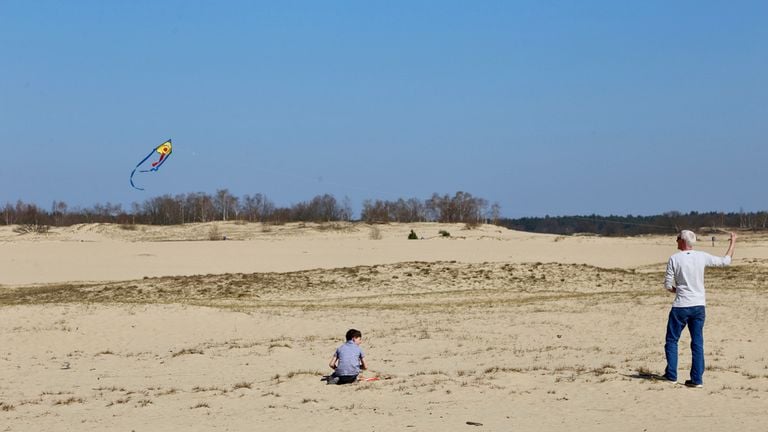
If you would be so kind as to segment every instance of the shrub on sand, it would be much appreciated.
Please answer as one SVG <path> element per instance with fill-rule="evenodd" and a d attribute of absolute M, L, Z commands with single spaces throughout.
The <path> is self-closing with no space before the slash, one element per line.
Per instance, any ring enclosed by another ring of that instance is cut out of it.
<path fill-rule="evenodd" d="M 222 238 L 217 225 L 215 224 L 214 224 L 210 227 L 208 235 L 208 239 L 212 241 L 221 240 Z"/>
<path fill-rule="evenodd" d="M 370 229 L 369 238 L 373 240 L 379 240 L 383 237 L 379 228 L 373 225 Z"/>

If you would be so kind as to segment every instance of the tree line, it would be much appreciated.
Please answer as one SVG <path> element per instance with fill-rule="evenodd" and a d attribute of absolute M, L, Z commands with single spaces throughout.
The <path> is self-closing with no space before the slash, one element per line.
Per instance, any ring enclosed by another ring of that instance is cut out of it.
<path fill-rule="evenodd" d="M 278 206 L 262 193 L 237 197 L 226 189 L 221 189 L 212 194 L 200 192 L 174 195 L 165 195 L 149 198 L 140 203 L 132 203 L 127 210 L 120 204 L 107 203 L 85 208 L 71 207 L 64 201 L 54 201 L 48 209 L 19 200 L 15 204 L 7 203 L 1 208 L 0 225 L 65 226 L 83 223 L 103 223 L 163 225 L 232 220 L 271 223 L 348 221 L 353 220 L 353 211 L 349 198 L 339 200 L 331 194 L 318 195 L 307 201 L 303 201 L 286 207 Z M 364 200 L 360 220 L 371 223 L 436 221 L 445 222 L 481 223 L 490 215 L 498 219 L 499 207 L 497 203 L 488 208 L 488 201 L 459 190 L 452 196 L 435 194 L 424 200 L 413 198 L 407 200 L 399 199 L 395 201 Z"/>
<path fill-rule="evenodd" d="M 700 233 L 714 233 L 723 228 L 736 228 L 757 230 L 768 228 L 768 212 L 764 211 L 756 212 L 696 212 L 682 213 L 675 210 L 658 215 L 646 216 L 601 216 L 597 215 L 528 217 L 514 219 L 506 218 L 499 220 L 499 225 L 512 229 L 531 232 L 567 235 L 582 233 L 589 233 L 607 236 L 631 236 L 649 234 L 668 234 L 677 232 L 682 229 L 689 229 L 701 231 Z"/>
<path fill-rule="evenodd" d="M 212 194 L 201 192 L 156 196 L 139 203 L 133 202 L 127 210 L 121 204 L 105 203 L 86 208 L 70 207 L 65 201 L 54 201 L 48 209 L 20 200 L 0 207 L 0 225 L 25 225 L 31 227 L 66 226 L 83 223 L 105 223 L 167 225 L 230 220 L 269 223 L 350 221 L 354 219 L 352 207 L 349 198 L 339 200 L 331 194 L 318 195 L 309 200 L 281 208 L 262 193 L 237 197 L 226 189 L 221 189 Z M 433 193 L 428 199 L 413 198 L 390 200 L 370 199 L 363 201 L 359 220 L 368 223 L 409 223 L 430 221 L 448 223 L 464 223 L 472 225 L 490 223 L 521 231 L 567 235 L 589 233 L 607 236 L 625 236 L 672 233 L 681 229 L 708 230 L 715 232 L 721 228 L 768 229 L 768 211 L 752 212 L 695 212 L 683 213 L 674 211 L 648 216 L 609 216 L 591 215 L 502 218 L 500 205 L 458 190 L 454 195 Z"/>
<path fill-rule="evenodd" d="M 421 200 L 415 198 L 390 201 L 384 200 L 368 200 L 364 201 L 360 220 L 370 223 L 409 222 L 438 221 L 436 222 L 479 224 L 490 218 L 497 220 L 499 216 L 500 206 L 496 202 L 489 207 L 487 199 L 476 197 L 466 192 L 460 191 L 451 196 L 447 194 L 441 195 L 434 193 L 429 199 Z"/>

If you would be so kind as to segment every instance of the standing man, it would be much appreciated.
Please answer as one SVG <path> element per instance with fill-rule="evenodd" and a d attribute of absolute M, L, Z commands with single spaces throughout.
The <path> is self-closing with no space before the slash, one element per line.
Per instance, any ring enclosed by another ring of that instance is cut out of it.
<path fill-rule="evenodd" d="M 698 388 L 703 387 L 704 357 L 703 330 L 705 319 L 705 303 L 704 272 L 706 267 L 730 265 L 735 246 L 736 234 L 730 233 L 729 246 L 724 257 L 717 257 L 701 251 L 694 251 L 693 247 L 696 241 L 696 235 L 692 231 L 682 230 L 677 237 L 677 247 L 680 251 L 671 256 L 668 262 L 664 285 L 667 290 L 676 294 L 669 316 L 666 333 L 665 351 L 667 363 L 664 378 L 673 382 L 677 380 L 678 341 L 684 328 L 688 326 L 691 337 L 692 365 L 689 380 L 684 381 L 686 386 Z"/>

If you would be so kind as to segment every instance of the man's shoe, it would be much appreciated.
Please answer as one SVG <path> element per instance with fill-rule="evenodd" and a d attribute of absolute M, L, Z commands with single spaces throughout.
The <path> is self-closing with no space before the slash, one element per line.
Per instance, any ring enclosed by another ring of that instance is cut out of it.
<path fill-rule="evenodd" d="M 326 383 L 329 385 L 338 384 L 339 382 L 339 377 L 337 376 L 329 376 L 327 379 Z"/>
<path fill-rule="evenodd" d="M 686 387 L 697 388 L 703 388 L 703 384 L 698 383 L 700 384 L 695 383 L 691 380 L 687 380 L 685 381 L 685 385 Z"/>

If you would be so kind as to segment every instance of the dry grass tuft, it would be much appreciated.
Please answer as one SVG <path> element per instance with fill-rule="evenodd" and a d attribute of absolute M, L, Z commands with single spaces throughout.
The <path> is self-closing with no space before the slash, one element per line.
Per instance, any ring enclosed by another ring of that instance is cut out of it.
<path fill-rule="evenodd" d="M 382 238 L 381 230 L 376 226 L 371 226 L 370 229 L 369 235 L 369 239 L 374 240 L 381 240 Z"/>
<path fill-rule="evenodd" d="M 297 376 L 303 375 L 314 376 L 319 376 L 323 375 L 323 373 L 319 371 L 315 370 L 299 370 L 295 371 L 287 372 L 286 377 L 289 378 L 293 378 Z"/>
<path fill-rule="evenodd" d="M 77 403 L 81 404 L 84 403 L 84 399 L 79 397 L 74 397 L 74 396 L 66 399 L 62 399 L 54 401 L 53 405 L 69 405 Z"/>
<path fill-rule="evenodd" d="M 201 355 L 204 354 L 203 350 L 202 350 L 198 348 L 186 348 L 174 353 L 173 353 L 172 357 L 176 357 L 184 355 L 192 355 L 197 354 Z"/>
<path fill-rule="evenodd" d="M 244 382 L 240 382 L 233 385 L 233 392 L 234 390 L 243 389 L 251 389 L 253 384 L 254 383 L 242 381 Z"/>

